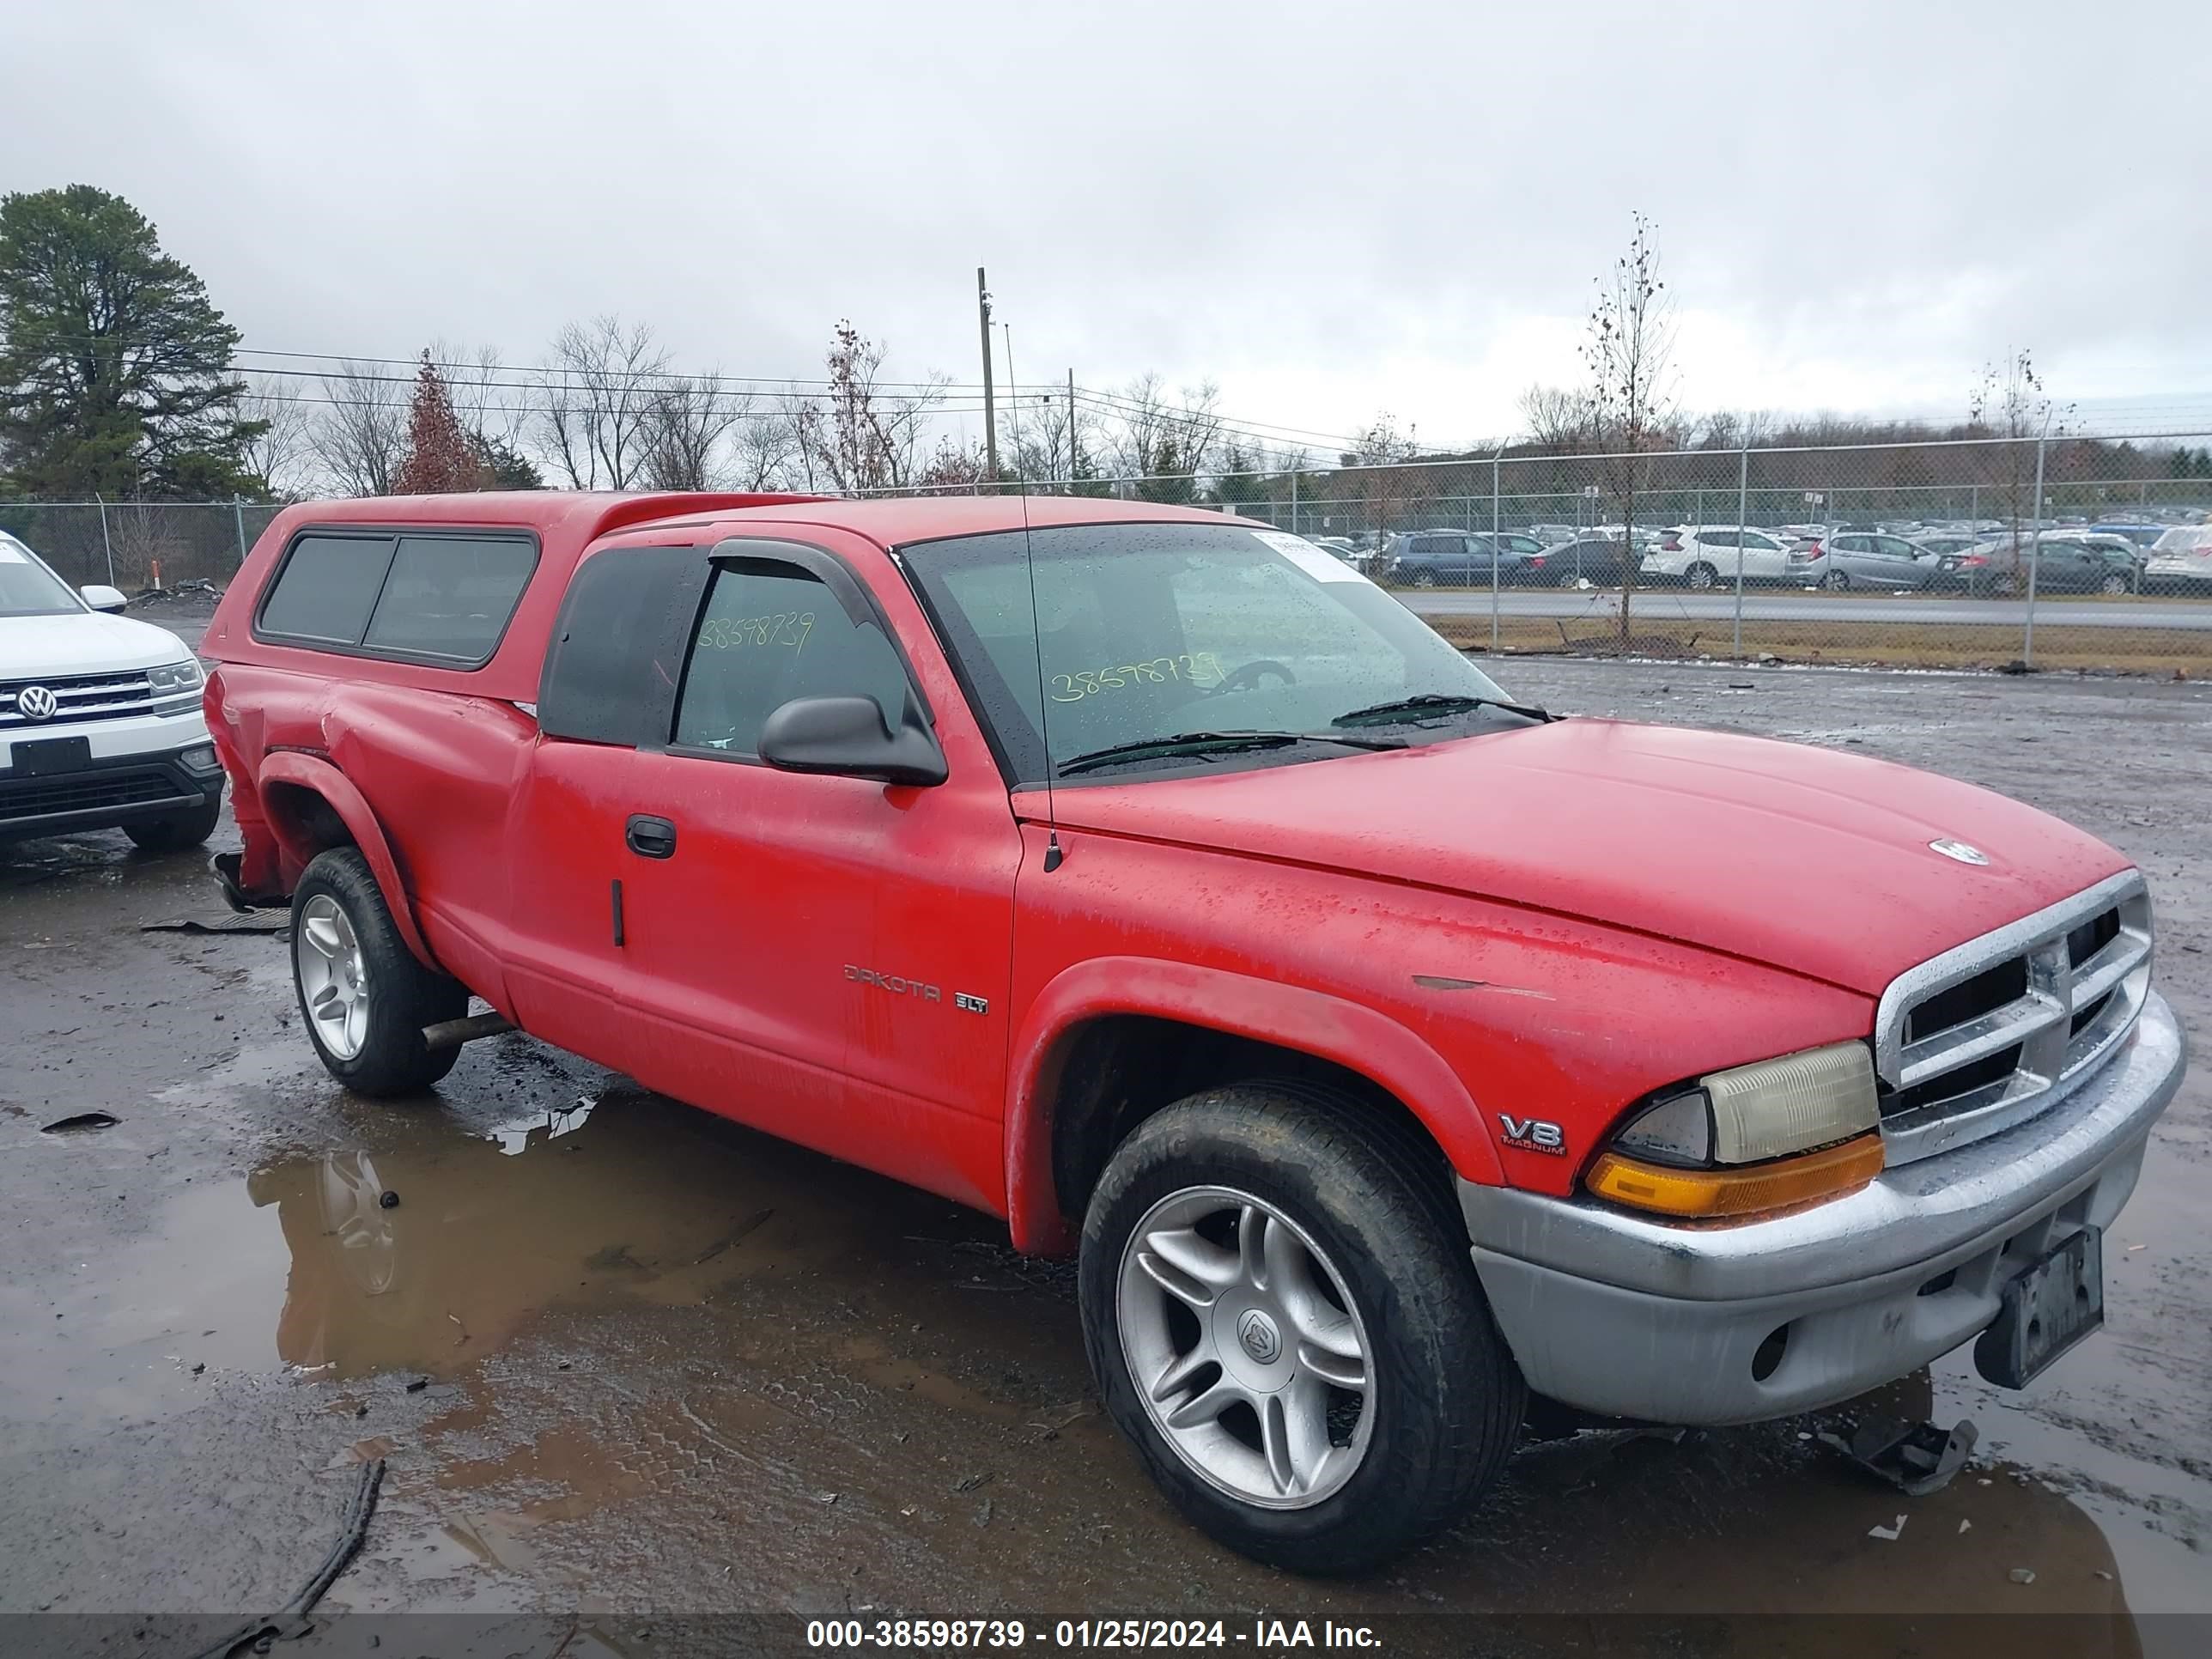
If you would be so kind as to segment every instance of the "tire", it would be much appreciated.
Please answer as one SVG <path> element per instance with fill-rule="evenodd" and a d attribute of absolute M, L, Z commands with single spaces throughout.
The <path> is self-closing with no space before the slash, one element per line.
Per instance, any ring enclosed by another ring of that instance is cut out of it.
<path fill-rule="evenodd" d="M 1412 586 L 1418 588 L 1432 589 L 1438 586 L 1438 578 L 1433 568 L 1418 568 L 1411 573 L 1410 580 Z"/>
<path fill-rule="evenodd" d="M 1086 1348 L 1105 1406 L 1165 1495 L 1201 1531 L 1251 1559 L 1300 1573 L 1335 1576 L 1371 1570 L 1454 1522 L 1504 1468 L 1525 1411 L 1526 1386 L 1490 1315 L 1447 1187 L 1428 1164 L 1434 1150 L 1334 1093 L 1288 1083 L 1250 1083 L 1193 1095 L 1147 1119 L 1117 1148 L 1092 1195 L 1084 1226 L 1078 1282 Z M 1243 1247 L 1249 1236 L 1261 1240 L 1260 1274 L 1246 1273 Z M 1173 1261 L 1138 1241 L 1187 1239 Z"/>
<path fill-rule="evenodd" d="M 1690 565 L 1684 579 L 1687 586 L 1697 591 L 1710 591 L 1717 586 L 1718 578 L 1717 568 L 1704 561 Z"/>
<path fill-rule="evenodd" d="M 2115 572 L 2106 574 L 2100 584 L 2098 591 L 2106 596 L 2119 596 L 2127 594 L 2131 592 L 2131 586 L 2124 576 Z"/>
<path fill-rule="evenodd" d="M 204 843 L 219 823 L 222 807 L 220 793 L 208 798 L 199 807 L 183 809 L 174 815 L 123 825 L 124 832 L 139 848 L 152 853 L 167 853 L 183 850 Z"/>
<path fill-rule="evenodd" d="M 346 848 L 323 852 L 308 865 L 293 893 L 291 951 L 295 991 L 304 1027 L 327 1072 L 349 1090 L 369 1097 L 418 1093 L 447 1075 L 459 1057 L 459 1046 L 433 1051 L 423 1043 L 423 1027 L 465 1014 L 469 993 L 457 981 L 424 968 L 403 942 L 367 862 L 356 849 Z"/>
<path fill-rule="evenodd" d="M 1840 591 L 1848 589 L 1850 584 L 1848 573 L 1839 569 L 1828 571 L 1823 579 L 1822 586 L 1831 590 Z"/>

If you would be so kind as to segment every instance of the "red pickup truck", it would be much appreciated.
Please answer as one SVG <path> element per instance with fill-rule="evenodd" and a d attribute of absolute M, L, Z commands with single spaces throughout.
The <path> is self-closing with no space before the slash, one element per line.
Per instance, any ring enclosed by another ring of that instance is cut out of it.
<path fill-rule="evenodd" d="M 206 708 L 245 841 L 222 876 L 238 902 L 289 903 L 303 1023 L 332 1075 L 368 1095 L 421 1091 L 443 1075 L 468 1033 L 509 1024 L 684 1100 L 1003 1217 L 1024 1251 L 1076 1253 L 1085 1341 L 1106 1406 L 1182 1511 L 1238 1550 L 1304 1571 L 1364 1568 L 1449 1523 L 1500 1469 L 1535 1400 L 1612 1418 L 1717 1425 L 1838 1403 L 1972 1340 L 1984 1376 L 2016 1387 L 2101 1321 L 2100 1245 L 2185 1066 L 2183 1035 L 2150 983 L 2153 921 L 2143 877 L 2112 848 L 2039 812 L 1955 781 L 1808 747 L 1526 708 L 1382 590 L 1313 544 L 1222 514 L 1086 499 L 888 501 L 531 494 L 311 503 L 286 509 L 257 544 L 208 631 Z"/>

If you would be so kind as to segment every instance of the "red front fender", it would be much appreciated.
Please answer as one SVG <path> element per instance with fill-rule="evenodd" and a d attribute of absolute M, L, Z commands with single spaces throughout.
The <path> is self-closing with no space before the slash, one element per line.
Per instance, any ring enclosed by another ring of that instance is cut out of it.
<path fill-rule="evenodd" d="M 428 969 L 442 972 L 419 931 L 398 864 L 371 807 L 355 784 L 337 767 L 325 760 L 295 751 L 277 751 L 264 757 L 257 776 L 257 787 L 270 830 L 283 848 L 288 869 L 288 891 L 301 869 L 325 848 L 307 837 L 303 825 L 290 815 L 270 808 L 270 786 L 275 784 L 299 787 L 320 797 L 343 823 L 374 876 L 398 930 L 410 950 Z"/>
<path fill-rule="evenodd" d="M 1496 1185 L 1504 1178 L 1497 1154 L 1474 1102 L 1461 1078 L 1425 1041 L 1385 1013 L 1332 995 L 1239 974 L 1165 960 L 1115 956 L 1072 965 L 1051 981 L 1031 1004 L 1015 1040 L 1005 1127 L 1008 1220 L 1016 1249 L 1042 1254 L 1064 1254 L 1074 1241 L 1059 1211 L 1054 1185 L 1051 1095 L 1065 1041 L 1076 1027 L 1092 1018 L 1120 1014 L 1157 1016 L 1262 1041 L 1338 1064 L 1386 1089 L 1420 1119 L 1462 1176 Z"/>

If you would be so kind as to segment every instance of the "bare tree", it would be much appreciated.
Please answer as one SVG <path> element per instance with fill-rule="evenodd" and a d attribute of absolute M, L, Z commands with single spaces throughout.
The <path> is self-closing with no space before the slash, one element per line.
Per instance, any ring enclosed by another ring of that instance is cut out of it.
<path fill-rule="evenodd" d="M 651 447 L 652 409 L 667 380 L 668 358 L 648 325 L 624 325 L 617 315 L 605 314 L 583 324 L 569 324 L 556 336 L 548 361 L 538 370 L 533 394 L 537 434 L 550 460 L 575 489 L 626 489 L 641 482 Z"/>
<path fill-rule="evenodd" d="M 1223 438 L 1222 420 L 1217 410 L 1218 389 L 1211 380 L 1182 391 L 1179 404 L 1169 396 L 1160 374 L 1147 372 L 1111 398 L 1105 440 L 1117 471 L 1137 479 L 1136 492 L 1146 500 L 1188 501 L 1196 497 L 1200 480 L 1218 455 Z"/>
<path fill-rule="evenodd" d="M 1667 441 L 1674 429 L 1675 404 L 1672 356 L 1675 336 L 1673 302 L 1660 276 L 1660 258 L 1650 221 L 1637 212 L 1628 247 L 1607 276 L 1595 279 L 1597 293 L 1581 352 L 1589 375 L 1587 399 L 1594 436 L 1601 453 L 1601 482 L 1620 503 L 1625 550 L 1622 568 L 1619 638 L 1624 650 L 1631 639 L 1631 601 L 1636 569 L 1635 514 L 1637 495 L 1649 469 L 1645 453 Z"/>
<path fill-rule="evenodd" d="M 1377 547 L 1406 517 L 1421 485 L 1419 471 L 1412 465 L 1420 453 L 1413 429 L 1401 434 L 1391 414 L 1378 414 L 1341 458 L 1347 470 L 1352 493 L 1362 502 L 1368 526 L 1376 536 Z"/>
<path fill-rule="evenodd" d="M 653 390 L 645 416 L 645 456 L 640 481 L 647 488 L 676 490 L 705 490 L 719 487 L 729 434 L 738 423 L 753 415 L 753 394 L 726 390 L 716 372 L 697 378 L 673 376 Z"/>
<path fill-rule="evenodd" d="M 343 495 L 361 496 L 390 495 L 406 449 L 407 402 L 404 389 L 375 365 L 343 360 L 335 372 L 320 379 L 325 407 L 312 428 L 307 447 L 324 484 Z"/>
<path fill-rule="evenodd" d="M 1573 453 L 1589 447 L 1594 422 L 1590 399 L 1585 392 L 1534 384 L 1521 393 L 1518 403 L 1528 442 L 1537 453 Z"/>
<path fill-rule="evenodd" d="M 2042 515 L 2042 503 L 2034 500 L 2035 447 L 2045 437 L 2065 433 L 2073 408 L 2055 404 L 2033 366 L 2031 350 L 2024 348 L 2008 354 L 2002 362 L 1986 364 L 1969 398 L 1968 431 L 1972 436 L 1999 438 L 2006 441 L 1978 447 L 1979 479 L 1993 489 L 2009 526 L 2014 570 L 2002 574 L 2004 580 L 2025 580 L 2021 568 L 2024 523 L 2033 529 Z"/>
<path fill-rule="evenodd" d="M 785 406 L 793 411 L 802 453 L 800 464 L 811 489 L 818 482 L 842 494 L 903 489 L 914 481 L 920 469 L 921 444 L 928 418 L 944 399 L 945 376 L 934 374 L 908 390 L 895 389 L 881 379 L 885 349 L 865 337 L 849 320 L 839 320 L 825 361 L 829 372 L 829 392 L 818 400 L 787 394 Z"/>
<path fill-rule="evenodd" d="M 295 500 L 313 488 L 315 409 L 295 384 L 270 375 L 252 377 L 241 411 L 249 421 L 260 424 L 259 434 L 247 441 L 241 452 L 247 470 L 262 478 L 272 497 Z"/>
<path fill-rule="evenodd" d="M 1109 453 L 1108 432 L 1094 405 L 1081 402 L 1072 407 L 1064 397 L 1034 394 L 1022 399 L 1024 410 L 1020 439 L 1013 451 L 1012 475 L 1031 482 L 1059 484 L 1073 494 L 1103 494 L 1104 486 L 1099 481 L 1098 458 Z"/>

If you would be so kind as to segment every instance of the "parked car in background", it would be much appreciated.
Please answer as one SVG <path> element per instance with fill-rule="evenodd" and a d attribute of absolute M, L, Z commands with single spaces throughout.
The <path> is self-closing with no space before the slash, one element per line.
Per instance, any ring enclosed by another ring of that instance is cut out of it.
<path fill-rule="evenodd" d="M 1527 532 L 1548 547 L 1578 539 L 1583 533 L 1575 526 L 1552 524 L 1534 524 L 1527 526 Z"/>
<path fill-rule="evenodd" d="M 1598 586 L 1619 587 L 1635 567 L 1624 540 L 1592 534 L 1576 536 L 1545 548 L 1542 556 L 1541 580 L 1548 585 L 1571 586 L 1585 580 Z"/>
<path fill-rule="evenodd" d="M 2154 544 L 2143 572 L 2143 586 L 2160 591 L 2212 593 L 2212 525 L 2170 527 Z"/>
<path fill-rule="evenodd" d="M 1842 590 L 1856 586 L 1881 589 L 1919 590 L 1934 584 L 1942 574 L 1939 556 L 1900 536 L 1868 532 L 1844 532 L 1791 556 L 1793 566 L 1800 570 L 1808 584 Z"/>
<path fill-rule="evenodd" d="M 2124 538 L 2147 553 L 2170 527 L 2163 523 L 2150 523 L 2130 520 L 2097 522 L 2090 526 L 2094 533 L 2118 535 Z"/>
<path fill-rule="evenodd" d="M 2142 568 L 2132 555 L 2081 532 L 2045 532 L 2036 538 L 1988 543 L 1961 558 L 1958 573 L 1969 591 L 1978 594 L 2026 593 L 2032 581 L 2039 592 L 2093 592 L 2118 596 L 2139 590 Z"/>
<path fill-rule="evenodd" d="M 1455 531 L 1425 531 L 1403 533 L 1392 538 L 1387 548 L 1391 579 L 1402 585 L 1427 587 L 1492 584 L 1493 560 L 1497 565 L 1496 581 L 1506 585 L 1528 582 L 1539 566 L 1530 562 L 1542 550 L 1531 537 L 1504 538 L 1509 545 L 1498 549 L 1489 535 Z"/>
<path fill-rule="evenodd" d="M 1947 532 L 1915 538 L 1916 545 L 1936 556 L 1941 572 L 1947 574 L 1957 569 L 1960 558 L 1984 544 L 1987 538 L 1971 532 Z"/>
<path fill-rule="evenodd" d="M 0 842 L 85 830 L 121 828 L 141 848 L 164 853 L 198 845 L 213 831 L 220 814 L 224 777 L 201 709 L 203 676 L 199 662 L 173 632 L 120 616 L 126 597 L 111 586 L 73 589 L 25 544 L 0 532 Z"/>
<path fill-rule="evenodd" d="M 1742 579 L 1747 583 L 1781 583 L 1793 579 L 1787 550 L 1784 541 L 1766 532 L 1729 525 L 1680 526 L 1662 531 L 1657 542 L 1643 554 L 1639 566 L 1644 577 L 1677 580 L 1693 589 L 1705 590 L 1735 583 L 1741 557 Z"/>

